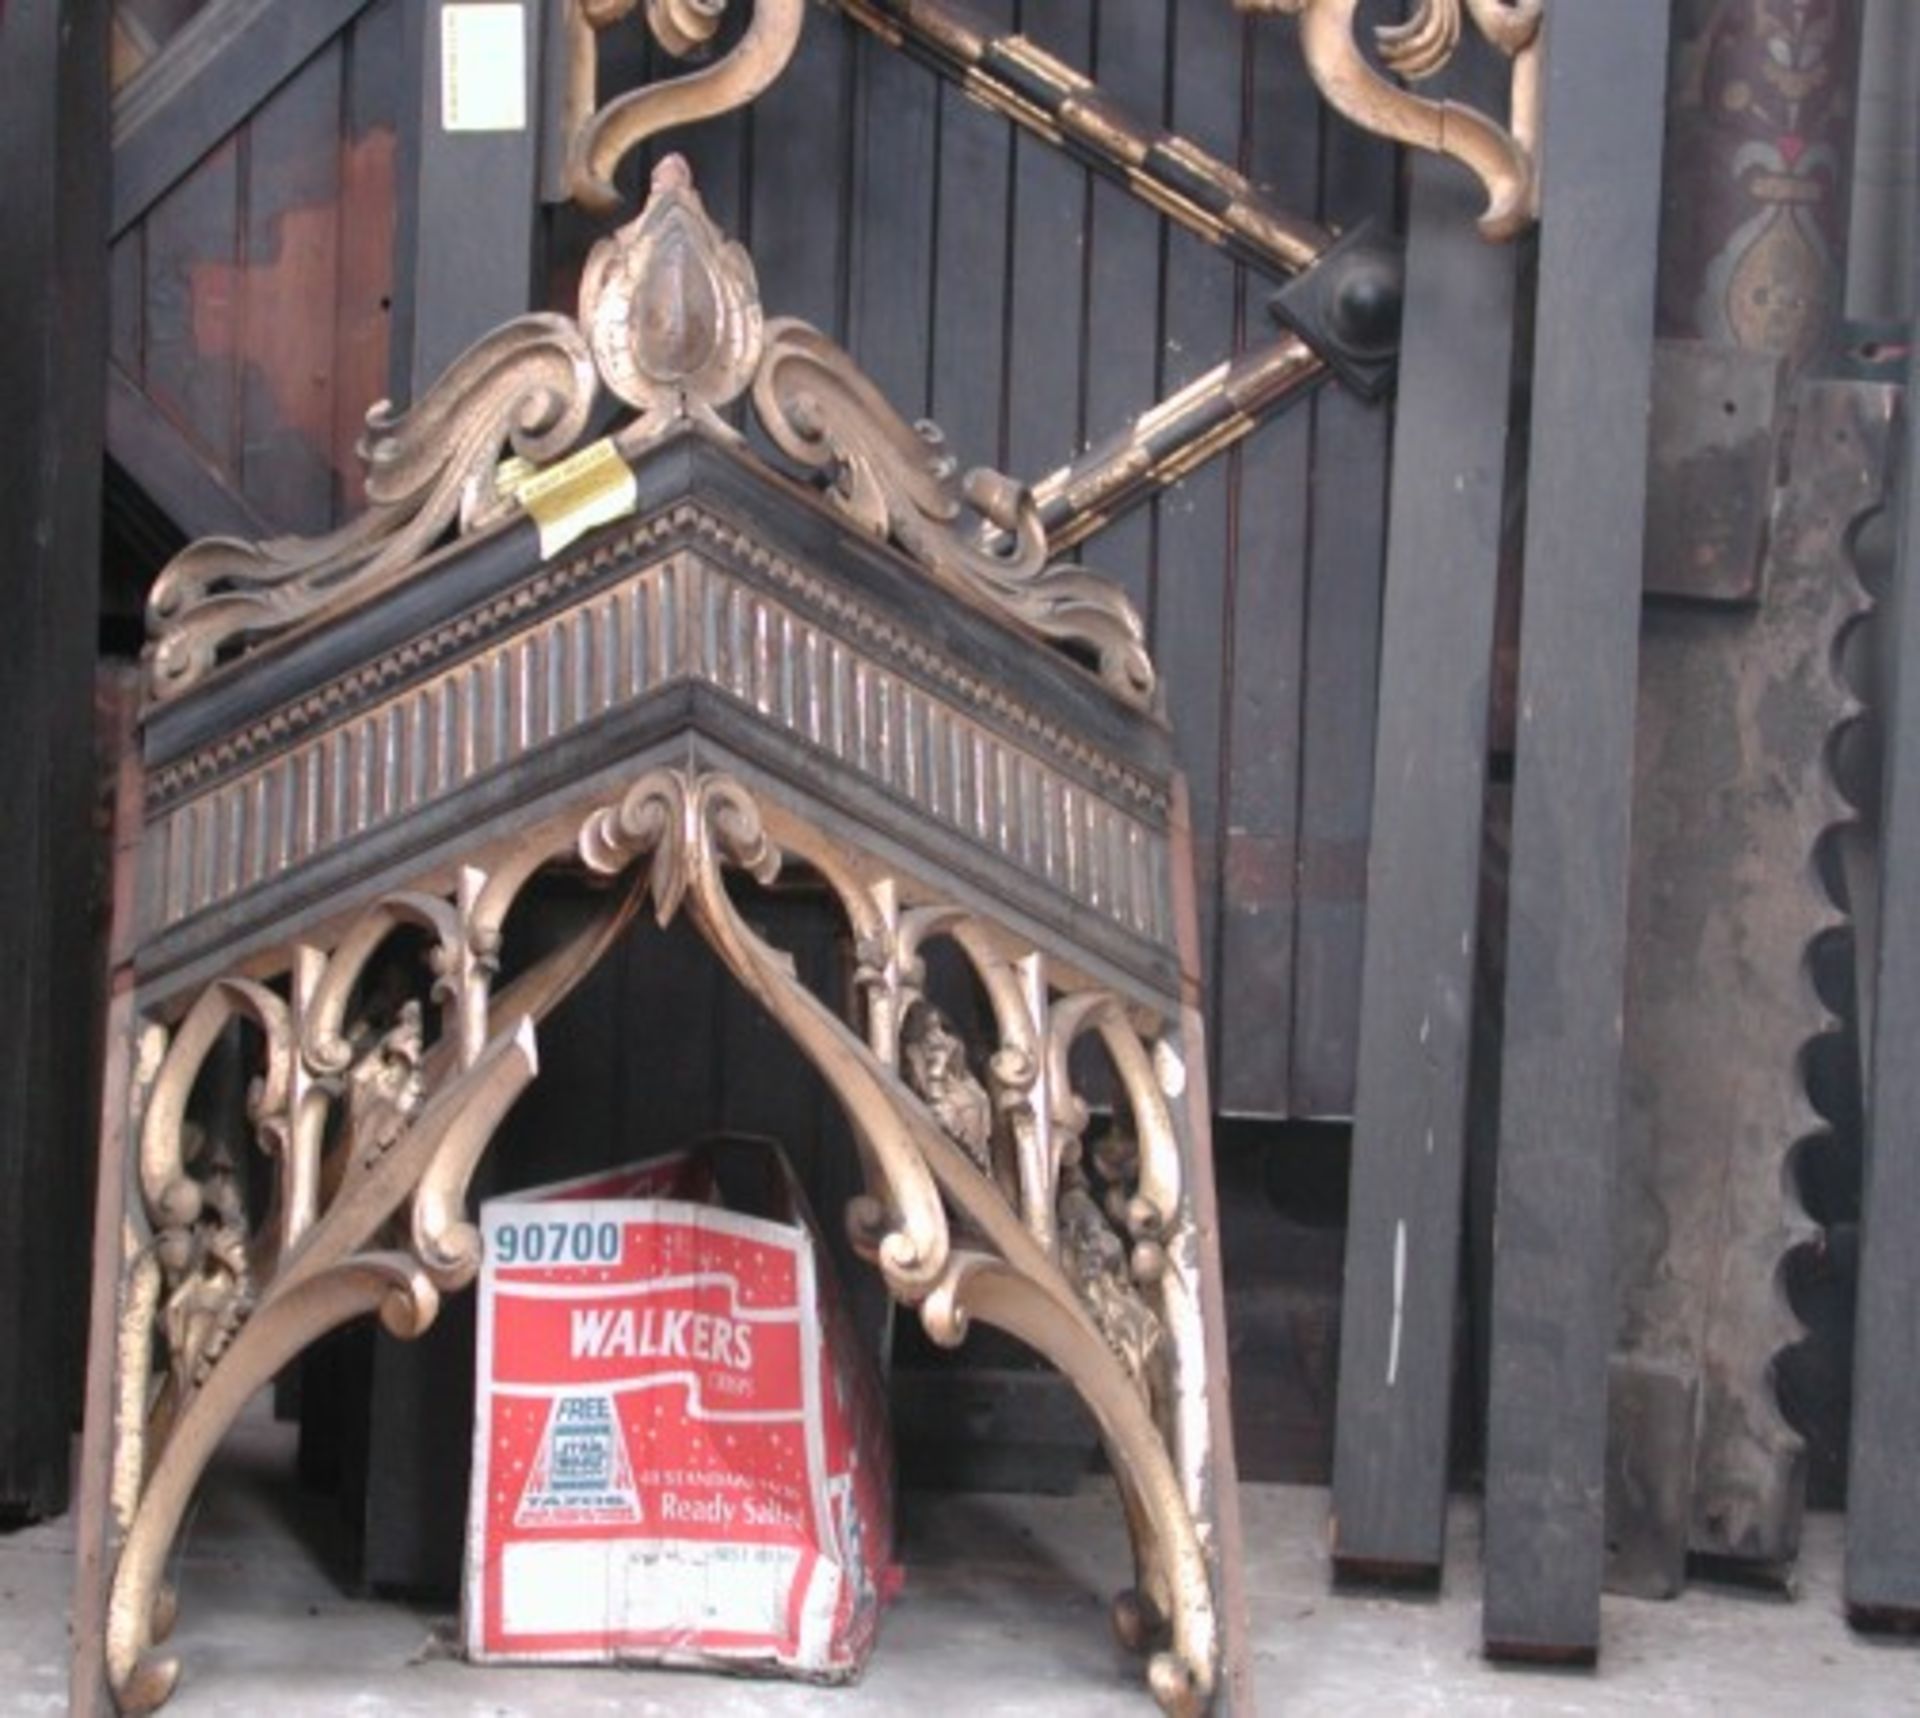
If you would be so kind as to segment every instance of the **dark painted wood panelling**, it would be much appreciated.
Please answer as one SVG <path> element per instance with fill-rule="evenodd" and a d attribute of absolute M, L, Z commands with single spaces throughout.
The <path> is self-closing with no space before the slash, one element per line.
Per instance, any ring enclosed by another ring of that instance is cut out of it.
<path fill-rule="evenodd" d="M 1083 331 L 1089 243 L 1089 175 L 1041 140 L 1023 132 L 1013 134 L 1012 176 L 1006 273 L 1008 281 L 1005 391 L 1001 407 L 1004 436 L 994 455 L 1008 469 L 1030 474 L 1045 471 L 1085 441 L 1086 342 Z M 1076 0 L 1026 0 L 1020 21 L 1026 33 L 1069 64 L 1091 65 L 1095 11 Z"/>
<path fill-rule="evenodd" d="M 764 95 L 754 114 L 755 152 L 750 201 L 753 254 L 760 276 L 769 284 L 769 308 L 774 314 L 794 315 L 844 339 L 848 290 L 846 195 L 855 119 L 852 98 L 856 56 L 854 37 L 845 30 L 816 24 L 805 33 L 791 70 Z"/>
<path fill-rule="evenodd" d="M 1010 175 L 1014 141 L 1011 127 L 967 98 L 957 86 L 943 82 L 938 93 L 937 178 L 934 231 L 928 406 L 962 468 L 1000 463 L 1008 338 L 1008 271 L 1012 218 Z M 1014 24 L 1012 0 L 997 0 L 980 11 L 983 21 L 1005 30 Z"/>
<path fill-rule="evenodd" d="M 111 352 L 118 369 L 273 531 L 320 532 L 359 507 L 363 491 L 354 447 L 368 407 L 385 392 L 394 246 L 394 138 L 399 102 L 401 0 L 377 0 L 283 81 L 240 126 L 160 197 L 115 243 L 110 260 Z M 189 532 L 217 529 L 220 519 L 189 517 L 176 521 Z"/>
<path fill-rule="evenodd" d="M 1217 987 L 1224 664 L 1233 585 L 1231 519 L 1239 462 L 1231 456 L 1204 464 L 1160 500 L 1157 552 L 1151 578 L 1153 647 L 1189 785 L 1202 957 Z M 1170 228 L 1163 233 L 1160 393 L 1172 393 L 1215 366 L 1237 344 L 1239 307 L 1245 283 L 1217 252 L 1187 231 Z M 1242 131 L 1241 21 L 1228 8 L 1174 6 L 1169 41 L 1170 126 L 1216 156 L 1234 159 Z M 1211 1016 L 1219 1014 L 1217 988 Z"/>
<path fill-rule="evenodd" d="M 1142 202 L 1103 179 L 1092 184 L 1084 282 L 1085 312 L 1082 341 L 1087 357 L 1084 431 L 1094 441 L 1128 421 L 1161 392 L 1159 373 L 1163 223 Z M 1166 121 L 1166 8 L 1151 3 L 1097 8 L 1093 74 L 1113 97 L 1156 126 Z M 1081 552 L 1087 563 L 1120 580 L 1144 613 L 1150 611 L 1156 510 L 1144 508 L 1104 531 Z M 1046 456 L 1040 469 L 1052 468 L 1058 457 Z"/>
<path fill-rule="evenodd" d="M 1239 478 L 1234 499 L 1235 561 L 1222 784 L 1220 937 L 1217 992 L 1250 1000 L 1210 1019 L 1219 1070 L 1216 1102 L 1226 1112 L 1256 1113 L 1290 1107 L 1298 850 L 1303 648 L 1307 600 L 1315 409 L 1310 405 L 1265 426 L 1238 451 Z M 1246 116 L 1248 171 L 1287 206 L 1312 209 L 1319 200 L 1320 106 L 1295 45 L 1284 31 L 1256 29 L 1246 43 L 1253 95 Z M 1265 282 L 1254 282 L 1244 305 L 1243 339 L 1252 344 L 1271 334 Z"/>
<path fill-rule="evenodd" d="M 930 374 L 937 356 L 929 354 L 941 105 L 938 79 L 864 36 L 856 43 L 855 130 L 851 176 L 850 291 L 847 341 L 853 355 L 887 396 L 912 419 L 929 411 Z M 767 281 L 773 303 L 778 304 L 778 282 Z"/>
<path fill-rule="evenodd" d="M 159 201 L 143 226 L 146 253 L 142 342 L 145 391 L 206 459 L 224 472 L 238 475 L 235 372 L 238 314 L 235 302 L 240 143 L 231 137 Z"/>
<path fill-rule="evenodd" d="M 241 303 L 240 474 L 242 495 L 283 529 L 316 534 L 331 524 L 335 301 L 338 286 L 343 49 L 336 39 L 268 100 L 249 123 L 241 256 L 244 279 L 235 289 Z"/>
<path fill-rule="evenodd" d="M 347 40 L 341 152 L 339 270 L 333 313 L 333 424 L 330 448 L 336 518 L 349 517 L 364 501 L 363 470 L 355 450 L 369 408 L 386 390 L 394 268 L 396 125 L 402 93 L 402 0 L 376 0 Z"/>
<path fill-rule="evenodd" d="M 1313 1117 L 1350 1113 L 1353 1103 L 1364 913 L 1364 886 L 1374 744 L 1390 415 L 1339 388 L 1315 396 L 1312 494 L 1305 499 L 1311 541 L 1300 746 L 1299 851 L 1293 1049 L 1289 1096 L 1296 1113 Z M 1370 218 L 1395 226 L 1395 161 L 1371 139 L 1343 121 L 1324 121 L 1319 215 L 1342 229 Z"/>
<path fill-rule="evenodd" d="M 796 62 L 755 109 L 660 140 L 687 153 L 712 214 L 752 245 L 769 314 L 798 314 L 835 333 L 908 416 L 939 419 L 957 458 L 1036 478 L 1246 345 L 1270 338 L 1269 282 L 1228 259 L 827 10 L 813 12 Z M 1150 619 L 1193 792 L 1220 1107 L 1239 1114 L 1337 1114 L 1351 1109 L 1389 413 L 1331 390 L 1086 543 L 1082 558 L 1124 583 Z M 314 525 L 324 461 L 336 518 L 360 496 L 351 445 L 384 382 L 400 0 L 378 0 L 347 35 L 156 207 L 114 279 L 142 282 L 142 316 L 116 324 L 115 351 L 207 459 L 281 528 Z M 994 19 L 1021 28 L 1154 124 L 1171 124 L 1247 172 L 1287 206 L 1342 222 L 1394 215 L 1392 152 L 1322 115 L 1289 30 L 1237 20 L 1229 7 L 1156 0 L 995 0 Z M 293 245 L 308 245 L 315 278 L 331 243 L 331 313 L 301 292 L 301 332 L 258 323 L 249 304 Z M 561 209 L 549 221 L 547 274 L 554 304 L 567 309 L 596 225 Z M 625 87 L 648 65 L 641 31 L 610 32 L 607 87 Z M 319 134 L 330 88 L 337 152 L 292 167 L 293 133 Z"/>

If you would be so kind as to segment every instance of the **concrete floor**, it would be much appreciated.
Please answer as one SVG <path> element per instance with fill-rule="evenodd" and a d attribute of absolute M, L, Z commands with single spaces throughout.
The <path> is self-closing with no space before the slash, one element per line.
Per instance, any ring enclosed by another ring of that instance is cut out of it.
<path fill-rule="evenodd" d="M 1105 1624 L 1106 1591 L 1126 1563 L 1123 1530 L 1104 1486 L 1071 1499 L 909 1497 L 904 1502 L 906 1583 L 864 1682 L 848 1690 L 652 1671 L 475 1670 L 450 1654 L 450 1616 L 344 1596 L 328 1575 L 316 1513 L 287 1483 L 292 1444 L 286 1431 L 261 1420 L 242 1427 L 185 1539 L 177 1646 L 185 1668 L 170 1718 L 352 1718 L 623 1714 L 630 1718 L 887 1718 L 1037 1714 L 1082 1718 L 1153 1710 Z M 1338 1718 L 1385 1715 L 1784 1714 L 1815 1718 L 1920 1712 L 1920 1643 L 1878 1643 L 1850 1633 L 1839 1610 L 1840 1522 L 1810 1519 L 1797 1603 L 1726 1588 L 1697 1588 L 1668 1605 L 1606 1600 L 1604 1661 L 1596 1673 L 1492 1668 L 1478 1654 L 1479 1527 L 1472 1508 L 1457 1508 L 1446 1592 L 1435 1600 L 1330 1595 L 1323 1547 L 1327 1494 L 1311 1488 L 1257 1487 L 1245 1497 L 1259 1711 Z M 0 1715 L 64 1712 L 71 1531 L 63 1521 L 0 1538 Z"/>

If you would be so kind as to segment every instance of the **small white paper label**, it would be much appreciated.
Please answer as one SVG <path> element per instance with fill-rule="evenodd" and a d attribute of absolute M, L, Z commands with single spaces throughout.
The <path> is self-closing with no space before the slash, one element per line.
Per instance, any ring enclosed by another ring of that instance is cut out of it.
<path fill-rule="evenodd" d="M 514 132 L 526 129 L 527 118 L 524 4 L 487 0 L 483 3 L 447 4 L 441 14 L 442 129 L 447 132 Z"/>

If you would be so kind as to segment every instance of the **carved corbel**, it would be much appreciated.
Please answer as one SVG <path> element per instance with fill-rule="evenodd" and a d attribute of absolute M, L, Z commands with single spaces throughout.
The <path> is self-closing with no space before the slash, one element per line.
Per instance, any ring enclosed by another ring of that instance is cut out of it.
<path fill-rule="evenodd" d="M 754 100 L 779 77 L 798 47 L 808 0 L 754 0 L 751 20 L 732 49 L 709 66 L 630 91 L 598 106 L 598 35 L 640 10 L 640 0 L 573 0 L 569 32 L 568 190 L 583 207 L 605 214 L 619 206 L 615 175 L 623 159 L 651 136 L 733 110 Z M 731 0 L 645 0 L 645 24 L 660 47 L 679 60 L 695 56 L 711 47 Z"/>
<path fill-rule="evenodd" d="M 1486 190 L 1489 204 L 1478 225 L 1485 238 L 1508 239 L 1523 231 L 1538 216 L 1539 54 L 1545 0 L 1422 0 L 1405 22 L 1376 28 L 1374 44 L 1385 70 L 1411 82 L 1424 81 L 1452 63 L 1468 17 L 1481 36 L 1512 63 L 1509 122 L 1505 126 L 1463 103 L 1419 96 L 1375 68 L 1358 41 L 1356 18 L 1359 0 L 1234 0 L 1243 13 L 1292 15 L 1299 19 L 1302 48 L 1311 75 L 1322 96 L 1345 117 L 1374 134 L 1456 159 L 1474 173 Z"/>

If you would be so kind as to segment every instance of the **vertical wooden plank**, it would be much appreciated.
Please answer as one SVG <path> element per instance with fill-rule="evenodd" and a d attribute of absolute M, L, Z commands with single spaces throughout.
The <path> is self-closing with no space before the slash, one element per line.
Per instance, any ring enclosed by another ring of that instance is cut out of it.
<path fill-rule="evenodd" d="M 472 129 L 474 113 L 490 107 L 477 93 L 443 89 L 442 71 L 448 13 L 460 21 L 484 9 L 462 7 L 453 0 L 424 0 L 405 7 L 407 81 L 393 349 L 394 399 L 415 401 L 475 337 L 527 309 L 533 300 L 537 203 L 539 59 L 544 0 L 513 0 L 521 12 L 521 124 L 494 122 Z M 501 77 L 500 66 L 483 55 L 468 58 L 469 73 L 490 86 Z"/>
<path fill-rule="evenodd" d="M 1006 444 L 1001 453 L 1006 469 L 1028 480 L 1058 466 L 1086 444 L 1083 414 L 1086 357 L 1084 285 L 1088 237 L 1089 175 L 1060 151 L 1024 131 L 1013 135 L 1010 286 L 1007 305 L 1005 394 Z M 1020 21 L 1023 33 L 1071 66 L 1084 69 L 1093 63 L 1094 11 L 1077 0 L 1024 0 Z M 1096 563 L 1101 561 L 1103 545 L 1092 552 Z"/>
<path fill-rule="evenodd" d="M 851 197 L 852 210 L 848 342 L 852 355 L 896 408 L 911 419 L 927 416 L 930 402 L 926 346 L 932 306 L 934 195 L 938 173 L 939 101 L 937 83 L 931 74 L 864 35 L 857 45 Z"/>
<path fill-rule="evenodd" d="M 223 474 L 237 471 L 236 371 L 238 338 L 238 144 L 229 138 L 154 207 L 145 224 L 145 389 L 152 400 Z"/>
<path fill-rule="evenodd" d="M 1093 442 L 1118 431 L 1161 396 L 1158 339 L 1163 261 L 1163 220 L 1142 202 L 1111 182 L 1096 178 L 1091 188 L 1084 286 L 1087 308 L 1085 375 L 1085 432 Z M 1134 0 L 1133 4 L 1095 8 L 1094 75 L 1105 91 L 1143 118 L 1165 122 L 1167 27 L 1165 0 Z M 1089 552 L 1089 561 L 1123 586 L 1144 614 L 1149 613 L 1156 509 L 1142 508 L 1101 533 Z"/>
<path fill-rule="evenodd" d="M 1350 1575 L 1437 1576 L 1443 1556 L 1490 666 L 1508 428 L 1516 252 L 1478 236 L 1479 190 L 1450 164 L 1428 156 L 1415 158 L 1396 412 L 1367 893 L 1354 1137 L 1342 1306 L 1332 1545 L 1336 1569 Z M 1498 100 L 1497 77 L 1455 75 L 1450 93 L 1481 108 Z"/>
<path fill-rule="evenodd" d="M 1920 1016 L 1920 436 L 1913 433 L 1913 402 L 1920 397 L 1920 351 L 1909 359 L 1898 551 L 1892 581 L 1887 648 L 1876 976 L 1872 1017 L 1849 1452 L 1845 1593 L 1850 1614 L 1865 1625 L 1910 1624 L 1920 1615 L 1920 1493 L 1912 1483 L 1913 1452 L 1920 1444 L 1920 1255 L 1912 1244 L 1920 1219 L 1920 1068 L 1912 1049 Z"/>
<path fill-rule="evenodd" d="M 1226 721 L 1220 879 L 1220 988 L 1234 1005 L 1216 1008 L 1209 1023 L 1219 1069 L 1217 1101 L 1225 1114 L 1287 1114 L 1291 1082 L 1300 748 L 1309 544 L 1310 410 L 1296 409 L 1263 426 L 1242 446 L 1237 490 Z M 1288 207 L 1312 208 L 1319 192 L 1319 102 L 1291 32 L 1256 22 L 1245 46 L 1250 68 L 1247 172 Z M 1242 337 L 1249 345 L 1271 336 L 1264 286 L 1250 283 Z"/>
<path fill-rule="evenodd" d="M 104 9 L 67 0 L 13 0 L 0 14 L 0 278 L 0 366 L 8 404 L 0 424 L 0 565 L 6 567 L 9 647 L 0 657 L 0 804 L 0 1020 L 7 1021 L 11 1048 L 0 1075 L 0 1329 L 0 1519 L 31 1519 L 57 1513 L 67 1505 L 69 1448 L 84 1337 L 89 1116 L 88 1084 L 95 988 L 88 880 L 93 868 L 93 662 L 97 636 L 107 328 L 107 21 Z"/>
<path fill-rule="evenodd" d="M 1009 180 L 1014 143 L 1007 120 L 980 107 L 948 80 L 941 81 L 938 97 L 940 108 L 930 353 L 930 409 L 961 469 L 999 464 L 1007 337 L 1008 254 L 1010 242 Z M 1009 31 L 1015 22 L 1012 0 L 994 0 L 980 11 L 982 24 Z"/>
<path fill-rule="evenodd" d="M 1486 1515 L 1485 1646 L 1495 1656 L 1591 1659 L 1599 1649 L 1607 1363 L 1613 1325 L 1610 1200 L 1619 1119 L 1630 793 L 1668 15 L 1662 0 L 1622 0 L 1605 8 L 1556 8 L 1547 20 L 1543 154 L 1545 174 L 1535 338 L 1496 1221 Z"/>
<path fill-rule="evenodd" d="M 1920 14 L 1901 0 L 1862 0 L 1859 17 L 1860 45 L 1855 144 L 1852 163 L 1846 255 L 1845 314 L 1850 321 L 1893 325 L 1908 320 L 1911 312 L 1915 193 L 1920 181 L 1920 31 Z"/>
<path fill-rule="evenodd" d="M 1239 460 L 1237 453 L 1198 468 L 1161 499 L 1151 615 L 1156 659 L 1190 796 L 1202 968 L 1212 1014 L 1220 1013 L 1217 952 L 1224 691 L 1222 671 L 1229 633 L 1230 510 Z M 1165 232 L 1161 392 L 1172 393 L 1230 356 L 1236 343 L 1241 295 L 1240 272 L 1223 253 L 1181 228 Z M 1240 148 L 1243 24 L 1229 8 L 1175 6 L 1170 43 L 1171 128 L 1220 158 L 1235 159 Z"/>
<path fill-rule="evenodd" d="M 772 314 L 797 316 L 839 339 L 844 339 L 847 159 L 850 136 L 851 84 L 855 55 L 851 24 L 837 14 L 817 10 L 809 19 L 793 63 L 756 104 L 751 169 L 753 254 L 765 302 Z"/>
<path fill-rule="evenodd" d="M 1351 1114 L 1353 1107 L 1382 581 L 1385 555 L 1386 475 L 1391 416 L 1387 408 L 1335 387 L 1321 390 L 1312 401 L 1313 429 L 1309 582 L 1300 750 L 1299 854 L 1290 1112 L 1305 1117 Z M 1392 149 L 1354 126 L 1327 119 L 1319 215 L 1329 224 L 1344 228 L 1367 218 L 1394 227 L 1395 160 Z"/>
<path fill-rule="evenodd" d="M 403 25 L 400 0 L 378 0 L 356 22 L 348 43 L 342 120 L 338 278 L 334 306 L 333 464 L 335 521 L 344 522 L 364 503 L 364 470 L 356 450 L 368 410 L 387 393 L 395 255 L 396 158 L 403 83 Z"/>
<path fill-rule="evenodd" d="M 142 337 L 144 282 L 143 235 L 138 228 L 114 242 L 109 251 L 108 313 L 109 317 L 108 349 L 111 360 L 137 382 L 142 378 Z"/>
<path fill-rule="evenodd" d="M 249 121 L 243 206 L 240 359 L 240 491 L 276 533 L 318 534 L 331 523 L 335 304 L 340 220 L 342 48 L 336 39 L 269 98 Z"/>

